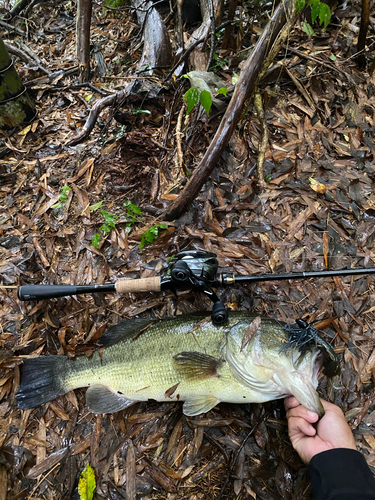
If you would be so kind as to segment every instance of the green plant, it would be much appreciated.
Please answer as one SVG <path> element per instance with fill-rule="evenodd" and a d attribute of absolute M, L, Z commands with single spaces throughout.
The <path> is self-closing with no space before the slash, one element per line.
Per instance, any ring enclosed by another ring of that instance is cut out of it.
<path fill-rule="evenodd" d="M 115 138 L 117 139 L 121 137 L 125 134 L 126 130 L 126 125 L 121 125 L 120 130 L 116 135 L 115 133 Z"/>
<path fill-rule="evenodd" d="M 201 105 L 202 105 L 208 115 L 210 111 L 212 105 L 212 101 L 213 101 L 211 92 L 207 90 L 203 90 L 199 93 L 195 87 L 191 87 L 184 95 L 183 97 L 187 102 L 187 116 L 199 101 Z M 221 87 L 216 93 L 219 94 L 227 95 L 227 90 L 225 87 Z"/>
<path fill-rule="evenodd" d="M 92 240 L 92 244 L 94 247 L 99 248 L 100 241 L 102 240 L 102 236 L 99 231 L 101 231 L 104 233 L 109 233 L 115 228 L 118 221 L 118 216 L 107 211 L 103 209 L 100 212 L 104 219 L 105 223 L 101 225 L 98 232 L 94 234 Z M 126 209 L 126 215 L 127 219 L 125 231 L 130 232 L 134 224 L 139 220 L 142 213 L 141 208 L 133 204 L 128 200 L 123 203 L 123 205 Z M 103 202 L 101 201 L 94 205 L 90 206 L 90 211 L 92 212 L 102 207 Z"/>
<path fill-rule="evenodd" d="M 210 71 L 215 72 L 216 72 L 221 69 L 221 68 L 227 64 L 228 60 L 224 58 L 221 61 L 219 58 L 217 54 L 215 52 L 213 55 L 213 63 L 211 67 L 210 66 Z"/>
<path fill-rule="evenodd" d="M 329 6 L 325 3 L 318 0 L 308 0 L 307 6 L 311 6 L 311 12 L 312 24 L 319 18 L 320 25 L 323 25 L 324 30 L 326 29 L 331 19 L 331 12 Z M 311 36 L 315 36 L 315 32 L 310 24 L 304 21 L 302 24 L 304 30 L 307 34 Z M 307 0 L 296 0 L 296 11 L 298 12 L 302 10 L 305 6 Z"/>
<path fill-rule="evenodd" d="M 139 218 L 139 217 L 142 213 L 141 209 L 138 206 L 131 203 L 129 199 L 123 203 L 124 207 L 126 207 L 127 214 L 127 218 L 130 219 L 126 224 L 126 232 L 130 232 L 132 227 Z"/>
<path fill-rule="evenodd" d="M 101 210 L 101 214 L 106 222 L 99 228 L 99 231 L 103 231 L 105 233 L 110 233 L 112 229 L 116 228 L 116 219 L 119 218 L 115 215 L 110 213 L 105 210 Z M 102 240 L 102 235 L 98 232 L 93 236 L 92 241 L 92 245 L 97 248 L 99 248 L 100 241 Z"/>
<path fill-rule="evenodd" d="M 67 193 L 72 190 L 71 189 L 69 186 L 65 185 L 64 187 L 63 185 L 60 189 L 59 201 L 50 208 L 54 208 L 55 209 L 60 208 L 64 208 L 65 206 L 65 204 L 68 199 Z"/>
<path fill-rule="evenodd" d="M 167 229 L 168 227 L 167 225 L 163 224 L 158 224 L 152 226 L 142 234 L 141 243 L 140 241 L 139 248 L 141 249 L 146 245 L 149 243 L 153 243 L 156 238 L 158 237 L 159 229 Z"/>

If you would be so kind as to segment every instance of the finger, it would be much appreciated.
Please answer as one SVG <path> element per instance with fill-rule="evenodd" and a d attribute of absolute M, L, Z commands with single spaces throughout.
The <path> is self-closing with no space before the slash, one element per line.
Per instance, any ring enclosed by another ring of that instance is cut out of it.
<path fill-rule="evenodd" d="M 340 415 L 344 416 L 344 415 L 341 409 L 337 406 L 333 404 L 322 399 L 321 400 L 322 404 L 326 412 L 333 411 Z"/>
<path fill-rule="evenodd" d="M 317 421 L 319 417 L 316 413 L 309 410 L 305 407 L 301 405 L 298 406 L 293 408 L 292 408 L 287 411 L 287 419 L 298 417 L 298 418 L 302 418 L 311 423 L 317 422 Z"/>
<path fill-rule="evenodd" d="M 308 422 L 303 418 L 301 417 L 291 417 L 288 421 L 288 430 L 290 438 L 292 438 L 295 434 L 300 433 L 301 433 L 308 436 L 314 436 L 316 433 L 316 429 Z"/>
<path fill-rule="evenodd" d="M 293 396 L 289 396 L 284 399 L 284 404 L 285 408 L 287 411 L 292 408 L 299 406 L 300 406 L 300 404 L 298 400 Z"/>

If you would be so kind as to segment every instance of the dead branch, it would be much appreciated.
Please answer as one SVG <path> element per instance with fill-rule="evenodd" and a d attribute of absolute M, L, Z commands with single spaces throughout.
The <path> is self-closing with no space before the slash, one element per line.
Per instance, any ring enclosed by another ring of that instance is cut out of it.
<path fill-rule="evenodd" d="M 120 91 L 115 94 L 107 96 L 100 100 L 95 103 L 91 110 L 88 118 L 80 133 L 73 139 L 66 144 L 68 146 L 74 146 L 83 140 L 87 138 L 93 129 L 100 113 L 106 106 L 113 105 L 120 102 L 128 96 L 132 88 L 133 84 L 131 82 L 125 89 Z"/>
<path fill-rule="evenodd" d="M 30 2 L 30 0 L 20 0 L 20 1 L 16 3 L 10 11 L 10 19 L 11 19 L 22 12 L 25 7 L 27 7 Z"/>
<path fill-rule="evenodd" d="M 76 55 L 79 67 L 79 78 L 81 83 L 84 82 L 89 81 L 90 77 L 90 32 L 91 22 L 92 4 L 91 0 L 78 0 L 77 6 L 76 23 Z"/>
<path fill-rule="evenodd" d="M 151 68 L 169 65 L 172 57 L 172 51 L 170 42 L 167 31 L 158 11 L 154 8 L 152 3 L 148 0 L 146 2 L 135 0 L 131 3 L 137 11 L 137 17 L 144 30 L 144 47 L 141 60 L 137 66 L 138 71 L 144 71 L 144 67 Z M 73 146 L 87 138 L 93 129 L 100 113 L 104 107 L 121 103 L 130 94 L 134 81 L 123 90 L 113 95 L 108 96 L 95 103 L 91 110 L 88 118 L 79 135 L 67 143 L 67 146 Z M 152 71 L 147 69 L 148 72 Z"/>
<path fill-rule="evenodd" d="M 5 21 L 0 20 L 0 26 L 4 28 L 5 28 L 11 32 L 14 32 L 22 36 L 26 35 L 25 34 L 25 32 L 16 27 L 13 26 L 8 23 L 4 22 Z"/>
<path fill-rule="evenodd" d="M 25 50 L 22 50 L 14 46 L 11 42 L 4 40 L 3 39 L 4 44 L 6 47 L 9 53 L 14 55 L 25 62 L 30 66 L 37 66 L 38 69 L 42 72 L 48 75 L 51 75 L 51 72 L 40 64 L 40 59 L 39 61 L 33 58 L 25 53 Z"/>
<path fill-rule="evenodd" d="M 230 25 L 226 27 L 224 34 L 222 45 L 222 49 L 226 49 L 231 48 L 231 42 L 233 41 L 232 30 L 232 26 Z M 233 22 L 235 14 L 237 6 L 237 0 L 231 0 L 229 1 L 228 10 L 228 20 Z"/>
<path fill-rule="evenodd" d="M 254 105 L 261 127 L 261 138 L 259 142 L 259 151 L 257 165 L 257 171 L 258 181 L 261 186 L 265 185 L 264 184 L 264 172 L 263 167 L 268 143 L 269 135 L 268 128 L 261 95 L 258 86 L 254 93 Z"/>
<path fill-rule="evenodd" d="M 280 31 L 286 22 L 287 18 L 291 18 L 295 10 L 295 4 L 294 0 L 288 0 L 279 4 L 266 28 L 255 46 L 253 51 L 246 62 L 234 91 L 232 98 L 218 129 L 205 154 L 190 180 L 179 196 L 171 205 L 165 215 L 165 220 L 175 220 L 183 214 L 197 195 L 219 161 L 222 154 L 240 118 L 244 104 L 251 94 L 255 85 L 265 57 L 271 48 Z"/>
<path fill-rule="evenodd" d="M 364 67 L 366 62 L 365 50 L 367 34 L 369 22 L 370 12 L 370 0 L 362 0 L 362 4 L 361 21 L 360 28 L 357 45 L 357 50 L 360 54 L 357 57 L 357 62 L 360 67 Z"/>

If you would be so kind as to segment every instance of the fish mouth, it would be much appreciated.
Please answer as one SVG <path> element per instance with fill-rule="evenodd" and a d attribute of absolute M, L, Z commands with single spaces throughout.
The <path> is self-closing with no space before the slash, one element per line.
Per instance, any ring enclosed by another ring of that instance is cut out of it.
<path fill-rule="evenodd" d="M 316 390 L 318 383 L 318 376 L 323 368 L 323 356 L 320 350 L 314 354 L 312 365 L 312 376 L 308 376 L 301 372 L 301 377 L 305 384 L 301 391 L 301 387 L 298 385 L 293 388 L 293 394 L 301 404 L 310 410 L 318 414 L 319 418 L 324 416 L 325 412 L 319 396 Z"/>
<path fill-rule="evenodd" d="M 307 370 L 301 370 L 294 372 L 292 377 L 287 373 L 274 374 L 273 380 L 279 385 L 284 388 L 289 395 L 293 395 L 300 403 L 308 409 L 318 414 L 319 418 L 324 416 L 325 412 L 319 396 L 316 390 L 318 383 L 318 375 L 322 368 L 323 355 L 317 350 L 313 355 L 311 371 Z"/>

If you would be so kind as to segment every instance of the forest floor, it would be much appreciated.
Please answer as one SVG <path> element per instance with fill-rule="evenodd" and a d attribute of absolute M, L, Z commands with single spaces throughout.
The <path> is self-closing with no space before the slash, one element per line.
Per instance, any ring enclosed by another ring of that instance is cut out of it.
<path fill-rule="evenodd" d="M 234 133 L 221 161 L 189 210 L 177 221 L 165 222 L 162 215 L 200 161 L 222 118 L 214 109 L 208 117 L 195 109 L 182 124 L 183 170 L 176 159 L 176 126 L 188 80 L 162 83 L 168 69 L 146 78 L 149 91 L 125 102 L 120 112 L 122 125 L 112 119 L 115 109 L 104 109 L 91 136 L 73 148 L 66 145 L 82 127 L 93 104 L 105 94 L 120 90 L 132 76 L 141 51 L 139 28 L 129 8 L 104 12 L 101 5 L 95 3 L 91 38 L 94 73 L 91 87 L 75 85 L 75 76 L 64 73 L 75 66 L 75 15 L 73 2 L 45 2 L 34 7 L 28 20 L 17 18 L 12 24 L 25 33 L 21 36 L 0 25 L 2 38 L 16 44 L 22 41 L 54 75 L 52 79 L 16 58 L 16 67 L 36 103 L 39 115 L 32 125 L 3 139 L 10 151 L 0 162 L 0 499 L 50 499 L 77 498 L 78 476 L 88 462 L 94 468 L 97 484 L 95 498 L 126 499 L 126 478 L 136 473 L 137 493 L 151 499 L 217 499 L 226 478 L 230 479 L 222 498 L 308 499 L 312 496 L 306 469 L 289 443 L 282 401 L 258 405 L 221 405 L 191 420 L 182 415 L 181 403 L 139 403 L 113 415 L 96 416 L 85 409 L 85 390 L 78 390 L 33 410 L 19 411 L 15 398 L 20 376 L 20 356 L 81 352 L 84 345 L 121 319 L 142 315 L 160 317 L 212 309 L 208 299 L 196 293 L 148 293 L 79 295 L 35 303 L 17 300 L 17 287 L 24 284 L 102 284 L 122 278 L 151 277 L 167 271 L 169 257 L 185 249 L 203 249 L 218 254 L 219 269 L 240 274 L 296 272 L 329 269 L 375 267 L 375 162 L 375 77 L 357 68 L 352 53 L 359 27 L 360 4 L 336 10 L 326 33 L 316 27 L 316 37 L 308 37 L 299 21 L 261 88 L 270 138 L 263 172 L 269 182 L 262 188 L 257 181 L 256 168 L 261 126 L 251 103 Z M 375 287 L 370 274 L 347 278 L 277 281 L 218 290 L 227 308 L 252 311 L 289 322 L 299 318 L 315 321 L 341 360 L 341 377 L 333 383 L 321 377 L 319 393 L 342 408 L 352 427 L 359 448 L 375 473 Z M 238 11 L 233 50 L 221 51 L 218 37 L 216 72 L 229 87 L 234 73 L 263 29 L 266 18 L 258 19 L 252 4 L 244 4 Z M 232 468 L 235 453 L 266 407 L 270 416 L 255 429 Z M 139 247 L 147 229 L 165 223 L 154 242 Z M 110 233 L 100 229 L 105 222 L 102 210 L 113 215 Z M 123 203 L 129 200 L 142 211 L 134 215 Z M 95 59 L 105 62 L 106 75 L 100 75 Z M 323 193 L 313 191 L 310 178 L 317 180 Z M 173 23 L 167 25 L 175 48 Z"/>

